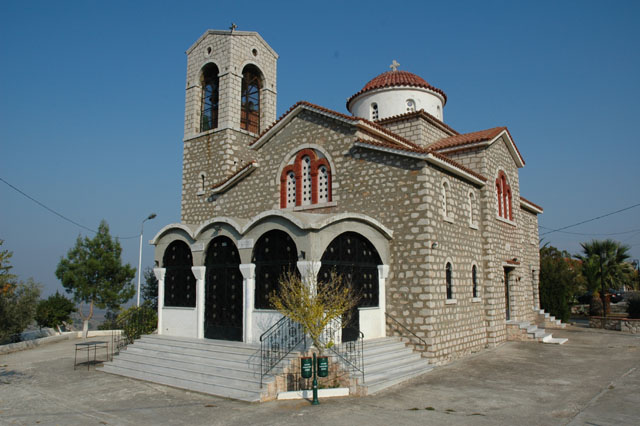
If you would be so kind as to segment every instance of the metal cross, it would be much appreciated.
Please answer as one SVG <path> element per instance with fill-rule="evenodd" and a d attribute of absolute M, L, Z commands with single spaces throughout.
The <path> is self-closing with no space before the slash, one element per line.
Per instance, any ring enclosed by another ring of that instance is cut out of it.
<path fill-rule="evenodd" d="M 237 27 L 238 26 L 234 23 L 232 23 L 230 27 L 231 32 L 233 32 Z"/>
<path fill-rule="evenodd" d="M 394 59 L 390 67 L 392 70 L 393 71 L 397 71 L 397 68 L 401 65 Z"/>

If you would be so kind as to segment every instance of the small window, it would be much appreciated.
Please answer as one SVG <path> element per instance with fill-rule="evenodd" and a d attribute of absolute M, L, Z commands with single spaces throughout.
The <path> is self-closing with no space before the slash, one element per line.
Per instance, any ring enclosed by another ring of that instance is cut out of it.
<path fill-rule="evenodd" d="M 205 192 L 206 179 L 206 175 L 204 173 L 200 173 L 199 178 L 199 191 Z"/>
<path fill-rule="evenodd" d="M 306 156 L 302 158 L 302 205 L 310 205 L 312 198 L 312 188 L 311 165 L 311 161 L 310 157 Z"/>
<path fill-rule="evenodd" d="M 318 203 L 324 203 L 328 202 L 329 186 L 329 177 L 328 168 L 324 165 L 319 167 L 318 172 Z"/>
<path fill-rule="evenodd" d="M 413 99 L 408 99 L 406 102 L 406 111 L 409 112 L 415 112 L 416 110 L 416 108 L 415 103 Z"/>
<path fill-rule="evenodd" d="M 476 265 L 472 265 L 472 290 L 473 298 L 477 298 L 478 296 L 478 284 L 477 273 L 477 269 Z"/>
<path fill-rule="evenodd" d="M 449 218 L 450 209 L 449 202 L 449 185 L 447 181 L 443 181 L 442 184 L 441 193 L 442 213 L 445 218 Z"/>
<path fill-rule="evenodd" d="M 469 224 L 473 227 L 477 225 L 477 220 L 475 212 L 476 210 L 476 201 L 474 192 L 470 191 L 472 192 L 469 192 L 469 203 L 468 207 L 469 219 Z"/>
<path fill-rule="evenodd" d="M 440 119 L 442 118 L 441 108 L 440 105 L 437 105 L 437 118 Z"/>
<path fill-rule="evenodd" d="M 450 262 L 447 262 L 446 267 L 446 296 L 448 300 L 453 299 L 452 282 L 452 266 Z"/>
<path fill-rule="evenodd" d="M 371 115 L 371 120 L 374 121 L 378 120 L 379 114 L 378 107 L 377 103 L 372 103 L 371 106 L 371 112 L 370 117 Z"/>
<path fill-rule="evenodd" d="M 508 220 L 513 220 L 512 205 L 512 195 L 510 186 L 508 183 L 506 175 L 504 171 L 500 171 L 497 179 L 496 180 L 496 191 L 498 212 L 498 216 Z"/>

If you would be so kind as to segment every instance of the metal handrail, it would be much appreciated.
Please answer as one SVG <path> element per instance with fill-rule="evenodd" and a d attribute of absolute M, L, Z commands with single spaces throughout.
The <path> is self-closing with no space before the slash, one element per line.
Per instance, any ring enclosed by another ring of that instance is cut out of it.
<path fill-rule="evenodd" d="M 284 316 L 262 334 L 259 339 L 260 343 L 261 359 L 260 363 L 261 369 L 260 384 L 262 389 L 264 377 L 303 341 L 306 347 L 306 335 L 302 325 Z"/>
<path fill-rule="evenodd" d="M 355 356 L 346 357 L 334 349 L 336 346 L 329 347 L 329 349 L 346 364 L 351 367 L 352 371 L 355 370 L 360 371 L 362 375 L 362 383 L 365 384 L 365 374 L 364 353 L 363 346 L 364 334 L 359 330 L 359 336 L 356 341 L 346 342 L 342 343 L 341 347 L 348 347 L 352 344 L 357 347 L 359 343 L 360 349 L 355 351 Z M 353 354 L 354 350 L 346 350 L 347 354 Z M 355 363 L 347 358 L 355 358 Z"/>
<path fill-rule="evenodd" d="M 406 331 L 422 342 L 422 343 L 425 348 L 427 347 L 427 343 L 421 337 L 417 336 L 414 332 L 407 328 L 407 327 L 392 316 L 386 312 L 385 313 L 386 317 L 390 318 L 392 320 Z"/>

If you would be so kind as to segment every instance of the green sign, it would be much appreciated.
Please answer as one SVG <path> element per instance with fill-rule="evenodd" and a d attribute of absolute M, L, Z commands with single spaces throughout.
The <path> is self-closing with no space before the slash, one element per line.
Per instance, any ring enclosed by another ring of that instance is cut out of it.
<path fill-rule="evenodd" d="M 328 357 L 318 357 L 317 360 L 317 373 L 319 377 L 327 377 L 329 372 L 328 361 Z"/>
<path fill-rule="evenodd" d="M 307 379 L 312 377 L 312 358 L 310 357 L 302 357 L 301 360 L 301 374 L 303 378 Z"/>

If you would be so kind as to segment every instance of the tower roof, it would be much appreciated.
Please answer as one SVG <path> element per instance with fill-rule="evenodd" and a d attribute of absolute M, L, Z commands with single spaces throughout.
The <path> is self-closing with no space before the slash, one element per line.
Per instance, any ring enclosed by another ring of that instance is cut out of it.
<path fill-rule="evenodd" d="M 349 105 L 352 100 L 364 93 L 377 89 L 405 86 L 412 87 L 425 88 L 440 94 L 444 97 L 444 103 L 446 104 L 447 97 L 443 91 L 431 85 L 422 78 L 415 74 L 405 71 L 397 70 L 393 70 L 382 73 L 371 80 L 358 92 L 350 97 L 347 101 L 347 109 L 349 109 Z"/>

